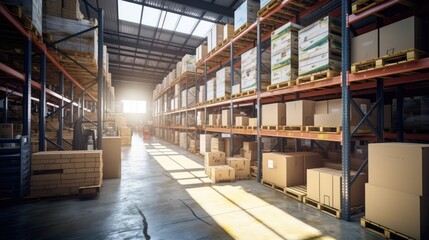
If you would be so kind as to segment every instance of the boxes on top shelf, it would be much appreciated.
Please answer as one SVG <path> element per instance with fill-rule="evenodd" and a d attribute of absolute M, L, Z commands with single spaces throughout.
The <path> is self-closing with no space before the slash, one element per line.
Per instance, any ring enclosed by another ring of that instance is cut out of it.
<path fill-rule="evenodd" d="M 212 28 L 208 31 L 207 36 L 207 51 L 209 52 L 216 48 L 218 45 L 218 44 L 222 43 L 223 39 L 223 29 L 224 25 L 220 24 L 214 24 Z"/>
<path fill-rule="evenodd" d="M 340 70 L 341 64 L 341 24 L 337 19 L 328 16 L 304 28 L 299 31 L 299 63 L 298 76 L 305 76 L 314 73 L 330 69 L 333 70 Z"/>
<path fill-rule="evenodd" d="M 182 62 L 180 61 L 176 63 L 176 78 L 179 78 L 181 76 L 182 72 Z"/>
<path fill-rule="evenodd" d="M 43 0 L 43 14 L 58 17 L 75 20 L 80 20 L 84 19 L 84 16 L 80 10 L 80 5 L 79 0 L 64 0 L 60 1 L 56 0 Z M 32 2 L 36 2 L 38 1 L 34 1 Z"/>
<path fill-rule="evenodd" d="M 43 9 L 42 1 L 38 0 L 9 0 L 5 3 L 21 6 L 23 10 L 23 12 L 32 22 L 39 33 L 42 34 L 42 7 Z"/>
<path fill-rule="evenodd" d="M 186 54 L 182 59 L 182 74 L 183 74 L 187 72 L 195 72 L 196 68 L 196 60 L 195 55 Z"/>
<path fill-rule="evenodd" d="M 235 10 L 234 15 L 234 31 L 238 31 L 241 27 L 247 23 L 251 23 L 255 22 L 257 17 L 257 13 L 259 9 L 259 3 L 255 1 L 251 0 L 247 0 Z"/>
<path fill-rule="evenodd" d="M 379 57 L 378 41 L 378 37 L 379 33 L 377 28 L 376 30 L 371 31 L 361 35 L 355 37 L 351 39 L 351 64 L 363 61 L 368 60 L 374 59 Z"/>
<path fill-rule="evenodd" d="M 196 48 L 196 62 L 198 62 L 205 59 L 207 56 L 208 50 L 208 46 L 206 42 L 203 42 L 201 45 Z"/>
<path fill-rule="evenodd" d="M 278 29 L 272 32 L 271 37 L 271 85 L 275 84 L 296 79 L 298 75 L 298 31 L 303 27 L 293 23 L 287 23 Z"/>
<path fill-rule="evenodd" d="M 257 87 L 257 51 L 256 47 L 255 47 L 242 54 L 241 57 L 242 62 L 241 67 L 241 91 L 244 92 L 256 89 Z M 262 88 L 266 87 L 270 82 L 270 74 L 262 67 L 261 80 L 261 84 Z M 270 54 L 267 50 L 261 54 L 262 64 L 269 69 L 271 64 L 270 59 Z"/>
<path fill-rule="evenodd" d="M 396 53 L 407 50 L 412 49 L 416 49 L 424 51 L 428 50 L 427 49 L 427 31 L 424 30 L 427 29 L 427 25 L 419 18 L 413 16 L 380 28 L 379 56 L 383 56 Z"/>
<path fill-rule="evenodd" d="M 223 40 L 230 39 L 234 36 L 234 25 L 232 24 L 227 24 L 224 26 L 223 39 Z"/>
<path fill-rule="evenodd" d="M 207 95 L 207 101 L 213 100 L 215 99 L 216 89 L 216 78 L 211 78 L 213 79 L 208 80 L 206 85 Z"/>
<path fill-rule="evenodd" d="M 240 84 L 236 84 L 234 85 L 233 85 L 231 93 L 232 95 L 237 94 L 241 92 Z"/>
<path fill-rule="evenodd" d="M 229 96 L 231 93 L 231 72 L 230 67 L 225 67 L 216 72 L 216 93 L 215 97 L 217 98 Z M 239 81 L 240 79 L 240 69 L 234 69 L 234 81 Z"/>

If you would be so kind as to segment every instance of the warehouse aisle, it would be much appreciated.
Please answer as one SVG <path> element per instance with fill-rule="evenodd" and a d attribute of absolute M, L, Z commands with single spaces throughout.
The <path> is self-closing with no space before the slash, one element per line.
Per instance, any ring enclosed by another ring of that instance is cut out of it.
<path fill-rule="evenodd" d="M 122 149 L 122 180 L 106 180 L 100 195 L 97 199 L 81 201 L 77 199 L 29 200 L 22 204 L 10 206 L 2 206 L 0 217 L 0 227 L 3 239 L 146 239 L 171 239 L 348 239 L 383 239 L 378 236 L 361 228 L 357 222 L 349 223 L 335 219 L 259 184 L 252 180 L 243 180 L 232 183 L 212 184 L 204 173 L 202 159 L 173 145 L 157 139 L 144 143 L 139 136 L 133 135 L 133 147 Z"/>

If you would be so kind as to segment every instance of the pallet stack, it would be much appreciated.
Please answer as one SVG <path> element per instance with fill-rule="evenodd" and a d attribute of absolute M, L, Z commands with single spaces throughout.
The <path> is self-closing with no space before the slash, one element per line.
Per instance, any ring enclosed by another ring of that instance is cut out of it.
<path fill-rule="evenodd" d="M 132 136 L 132 132 L 131 128 L 127 127 L 121 127 L 120 130 L 121 142 L 122 146 L 131 146 Z"/>
<path fill-rule="evenodd" d="M 39 152 L 32 155 L 31 171 L 32 169 L 30 192 L 30 197 L 66 196 L 71 195 L 78 195 L 80 187 L 90 187 L 92 186 L 99 189 L 102 183 L 102 168 L 103 164 L 102 155 L 102 151 L 59 151 Z"/>
<path fill-rule="evenodd" d="M 365 186 L 366 195 L 365 202 L 365 216 L 362 220 L 362 225 L 371 230 L 381 233 L 387 237 L 389 236 L 398 235 L 404 239 L 412 238 L 415 239 L 428 239 L 429 235 L 429 185 L 427 180 L 429 179 L 429 144 L 403 143 L 378 143 L 369 145 L 369 154 L 368 158 L 369 170 L 369 181 Z"/>
<path fill-rule="evenodd" d="M 241 67 L 241 92 L 256 91 L 257 87 L 257 49 L 256 47 L 249 50 L 241 55 L 242 62 Z M 270 83 L 270 74 L 263 69 L 262 67 L 261 72 L 261 89 L 266 88 Z M 271 60 L 270 52 L 266 51 L 261 54 L 261 63 L 270 70 Z"/>

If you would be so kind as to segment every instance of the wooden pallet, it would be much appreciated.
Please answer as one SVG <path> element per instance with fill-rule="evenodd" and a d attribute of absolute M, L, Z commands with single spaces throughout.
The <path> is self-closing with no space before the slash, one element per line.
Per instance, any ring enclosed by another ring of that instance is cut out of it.
<path fill-rule="evenodd" d="M 298 185 L 300 186 L 288 187 L 284 189 L 284 193 L 288 196 L 293 198 L 301 202 L 303 201 L 303 199 L 307 194 L 307 187 L 304 185 Z"/>
<path fill-rule="evenodd" d="M 381 68 L 392 65 L 413 61 L 420 59 L 425 56 L 425 53 L 419 50 L 413 49 L 408 50 L 404 51 L 393 54 L 387 55 L 379 58 L 367 60 L 355 63 L 351 66 L 351 72 L 354 73 L 364 72 L 370 70 L 376 69 L 377 68 Z"/>
<path fill-rule="evenodd" d="M 326 71 L 322 71 L 304 76 L 298 77 L 296 81 L 296 84 L 299 85 L 311 82 L 319 81 L 329 79 L 335 77 L 333 76 L 338 76 L 341 74 L 337 71 L 333 70 L 324 70 Z"/>
<path fill-rule="evenodd" d="M 225 101 L 230 99 L 230 98 L 229 94 L 228 96 L 221 97 L 214 99 L 215 104 L 216 102 L 220 102 Z"/>
<path fill-rule="evenodd" d="M 215 128 L 217 126 L 211 125 L 206 125 L 205 128 Z"/>
<path fill-rule="evenodd" d="M 80 197 L 86 197 L 97 196 L 99 194 L 101 186 L 99 185 L 95 185 L 91 186 L 87 186 L 79 187 L 78 192 Z"/>
<path fill-rule="evenodd" d="M 235 98 L 239 98 L 247 96 L 250 96 L 256 94 L 256 89 L 252 89 L 254 90 L 250 90 L 248 91 L 242 92 L 235 94 L 234 94 L 230 97 Z"/>
<path fill-rule="evenodd" d="M 230 126 L 222 125 L 221 124 L 220 128 L 230 128 Z"/>
<path fill-rule="evenodd" d="M 234 129 L 244 129 L 242 130 L 246 129 L 247 126 L 233 126 Z"/>
<path fill-rule="evenodd" d="M 266 186 L 271 188 L 279 192 L 284 193 L 285 193 L 285 187 L 280 186 L 276 184 L 270 182 L 262 179 L 261 183 Z"/>
<path fill-rule="evenodd" d="M 238 36 L 240 34 L 248 28 L 251 24 L 252 23 L 247 22 L 244 24 L 238 29 L 234 32 L 234 37 Z"/>
<path fill-rule="evenodd" d="M 258 167 L 256 166 L 250 166 L 250 174 L 253 179 L 257 179 L 258 175 Z"/>
<path fill-rule="evenodd" d="M 358 0 L 352 4 L 352 13 L 355 14 L 359 13 L 376 5 L 379 3 L 385 1 L 383 0 Z"/>
<path fill-rule="evenodd" d="M 329 215 L 339 219 L 341 216 L 341 210 L 336 209 L 329 206 L 325 205 L 313 200 L 308 198 L 305 195 L 303 198 L 303 202 L 309 206 L 310 206 L 319 210 Z"/>
<path fill-rule="evenodd" d="M 246 126 L 246 129 L 249 130 L 255 130 L 258 128 L 255 126 Z"/>
<path fill-rule="evenodd" d="M 342 129 L 342 127 L 340 126 L 305 126 L 305 131 L 309 132 L 326 133 L 340 133 Z"/>
<path fill-rule="evenodd" d="M 386 238 L 387 239 L 414 239 L 403 234 L 388 228 L 384 226 L 366 219 L 367 218 L 362 217 L 360 223 L 362 227 L 366 229 L 382 236 Z"/>
<path fill-rule="evenodd" d="M 221 44 L 222 47 L 231 41 L 231 39 L 233 38 L 229 37 L 225 39 L 224 39 Z"/>
<path fill-rule="evenodd" d="M 289 81 L 276 84 L 270 85 L 267 87 L 267 91 L 271 91 L 283 89 L 291 87 L 295 85 L 295 80 L 291 80 Z"/>
<path fill-rule="evenodd" d="M 236 181 L 234 180 L 236 179 L 231 179 L 225 180 L 227 179 L 224 179 L 215 181 L 211 180 L 215 183 L 232 182 Z"/>
<path fill-rule="evenodd" d="M 283 131 L 285 126 L 284 125 L 272 126 L 268 126 L 265 125 L 261 126 L 261 129 L 268 130 L 272 130 Z"/>
<path fill-rule="evenodd" d="M 284 126 L 283 129 L 285 131 L 304 131 L 306 130 L 306 126 Z"/>
<path fill-rule="evenodd" d="M 258 16 L 263 16 L 270 12 L 273 8 L 277 7 L 282 1 L 280 0 L 272 0 L 257 12 Z"/>

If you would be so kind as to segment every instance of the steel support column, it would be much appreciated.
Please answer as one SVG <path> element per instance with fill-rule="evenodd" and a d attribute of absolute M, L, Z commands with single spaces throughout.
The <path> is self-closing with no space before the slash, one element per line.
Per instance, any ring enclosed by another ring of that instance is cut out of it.
<path fill-rule="evenodd" d="M 396 123 L 397 137 L 397 141 L 399 142 L 403 142 L 404 140 L 404 119 L 403 115 L 404 103 L 404 90 L 402 85 L 398 85 L 396 88 Z"/>
<path fill-rule="evenodd" d="M 185 125 L 186 129 L 185 130 L 186 134 L 185 141 L 185 149 L 188 150 L 188 103 L 189 105 L 188 97 L 189 93 L 188 84 L 188 74 L 186 74 L 185 86 L 186 90 L 185 95 L 186 95 L 185 104 Z"/>
<path fill-rule="evenodd" d="M 204 92 L 204 101 L 207 101 L 207 69 L 207 62 L 205 62 L 204 65 L 204 81 L 205 85 Z M 207 117 L 207 106 L 208 105 L 204 104 L 204 124 L 203 122 L 204 130 L 204 134 L 207 134 L 206 129 L 208 115 Z"/>
<path fill-rule="evenodd" d="M 231 125 L 230 132 L 230 156 L 228 157 L 233 157 L 234 155 L 234 135 L 232 132 L 232 128 L 234 125 L 234 106 L 232 98 L 230 100 L 230 127 Z M 234 79 L 234 43 L 233 41 L 230 45 L 230 68 L 231 90 L 233 89 Z"/>
<path fill-rule="evenodd" d="M 380 101 L 377 107 L 377 127 L 376 125 L 377 133 L 377 141 L 379 142 L 383 142 L 384 140 L 384 83 L 383 79 L 377 79 L 377 93 L 376 95 L 377 101 Z"/>
<path fill-rule="evenodd" d="M 341 201 L 342 219 L 349 221 L 350 219 L 350 152 L 351 146 L 350 123 L 350 89 L 348 81 L 348 77 L 350 66 L 350 32 L 347 25 L 347 19 L 349 14 L 350 0 L 342 0 L 341 12 L 342 34 L 342 86 L 342 130 L 343 128 L 342 137 L 342 186 Z"/>
<path fill-rule="evenodd" d="M 62 149 L 63 145 L 63 137 L 64 117 L 64 102 L 63 97 L 60 102 L 60 108 L 58 111 L 58 118 L 59 126 L 57 132 L 57 145 L 61 147 Z M 58 83 L 59 90 L 59 94 L 62 96 L 64 96 L 64 75 L 61 71 L 59 74 L 59 85 Z"/>
<path fill-rule="evenodd" d="M 70 128 L 73 128 L 74 120 L 74 87 L 72 82 L 70 82 L 70 101 L 71 99 L 70 108 Z"/>
<path fill-rule="evenodd" d="M 3 99 L 3 112 L 2 121 L 3 123 L 7 123 L 8 121 L 8 100 L 9 92 L 7 88 L 7 91 L 5 93 L 5 97 Z"/>
<path fill-rule="evenodd" d="M 104 36 L 103 32 L 104 28 L 104 14 L 103 9 L 99 8 L 98 11 L 98 76 L 97 80 L 98 84 L 98 98 L 97 115 L 98 113 L 97 120 L 98 120 L 97 125 L 97 149 L 102 149 L 103 137 L 103 119 L 104 113 L 103 109 L 104 105 L 103 86 L 104 86 L 103 69 L 103 56 Z"/>
<path fill-rule="evenodd" d="M 30 136 L 31 132 L 31 91 L 32 57 L 32 45 L 31 36 L 30 38 L 26 40 L 25 44 L 24 61 L 24 68 L 25 80 L 23 90 L 23 101 L 22 105 L 23 109 L 22 108 L 23 118 L 23 126 L 22 135 L 25 136 L 25 135 Z"/>
<path fill-rule="evenodd" d="M 257 156 L 258 168 L 257 181 L 261 183 L 262 177 L 262 141 L 260 133 L 261 121 L 262 119 L 261 115 L 262 111 L 261 110 L 261 100 L 260 96 L 261 84 L 261 26 L 258 17 L 257 22 L 257 75 L 257 143 L 258 147 Z"/>
<path fill-rule="evenodd" d="M 45 151 L 46 147 L 45 137 L 46 127 L 46 122 L 45 120 L 47 104 L 46 106 L 46 54 L 43 52 L 41 52 L 40 71 L 40 78 L 41 86 L 39 100 L 39 151 Z"/>

